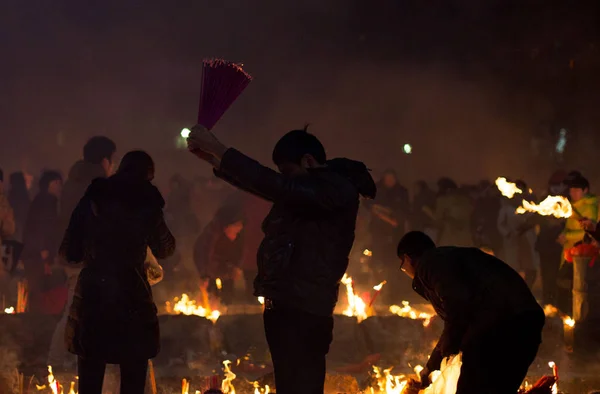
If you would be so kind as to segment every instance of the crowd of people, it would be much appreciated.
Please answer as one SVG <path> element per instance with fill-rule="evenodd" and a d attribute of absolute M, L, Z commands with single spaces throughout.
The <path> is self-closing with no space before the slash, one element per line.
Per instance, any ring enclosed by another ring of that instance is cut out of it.
<path fill-rule="evenodd" d="M 226 305 L 255 302 L 257 296 L 266 297 L 265 329 L 274 362 L 279 390 L 293 392 L 299 383 L 293 376 L 297 368 L 314 365 L 313 378 L 302 382 L 303 391 L 318 392 L 324 378 L 324 358 L 331 340 L 332 320 L 341 276 L 348 270 L 360 285 L 389 281 L 384 298 L 395 305 L 413 291 L 418 256 L 408 243 L 413 263 L 396 245 L 405 234 L 422 234 L 428 245 L 477 248 L 489 255 L 497 256 L 521 276 L 525 287 L 537 292 L 542 303 L 556 305 L 566 316 L 572 313 L 573 267 L 564 261 L 565 252 L 577 244 L 592 241 L 589 234 L 599 219 L 598 201 L 585 177 L 577 172 L 553 174 L 543 196 L 535 196 L 524 181 L 514 181 L 522 193 L 518 198 L 505 198 L 491 181 L 461 186 L 449 178 L 439 179 L 436 191 L 421 180 L 410 191 L 402 185 L 394 169 L 385 170 L 376 184 L 364 164 L 346 159 L 326 160 L 322 144 L 304 129 L 287 133 L 274 148 L 273 159 L 281 174 L 262 166 L 235 150 L 217 144 L 196 127 L 190 140 L 190 151 L 214 166 L 214 177 L 188 180 L 177 174 L 170 179 L 165 201 L 153 182 L 154 162 L 144 151 L 128 152 L 114 172 L 115 143 L 106 137 L 92 137 L 83 148 L 83 157 L 73 165 L 64 181 L 60 171 L 44 170 L 35 186 L 29 174 L 18 172 L 10 175 L 8 187 L 0 189 L 0 236 L 4 245 L 2 291 L 5 304 L 14 302 L 11 275 L 24 275 L 30 292 L 26 312 L 60 315 L 47 362 L 56 367 L 72 368 L 77 360 L 82 394 L 100 392 L 105 363 L 117 363 L 128 372 L 121 386 L 129 393 L 139 392 L 148 360 L 158 353 L 158 320 L 146 267 L 148 257 L 161 259 L 165 279 L 161 285 L 169 295 L 203 289 Z M 515 213 L 522 200 L 538 201 L 547 195 L 568 196 L 577 215 L 567 219 Z M 405 268 L 413 266 L 413 287 L 404 286 L 398 271 L 398 256 Z M 475 259 L 493 267 L 498 262 L 475 255 Z M 541 320 L 534 316 L 535 327 L 529 339 L 535 338 Z M 509 278 L 502 264 L 497 271 Z M 296 355 L 291 362 L 286 355 L 291 352 Z M 67 350 L 79 358 L 67 357 Z"/>

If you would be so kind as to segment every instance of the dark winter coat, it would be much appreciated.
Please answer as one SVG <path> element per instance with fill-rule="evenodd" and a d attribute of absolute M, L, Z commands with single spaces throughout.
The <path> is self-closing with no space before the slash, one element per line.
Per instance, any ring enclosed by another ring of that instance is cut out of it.
<path fill-rule="evenodd" d="M 34 261 L 41 261 L 41 252 L 46 251 L 50 252 L 48 261 L 52 261 L 56 255 L 61 239 L 58 214 L 58 198 L 46 192 L 40 192 L 34 199 L 31 204 L 28 214 L 23 235 L 24 250 L 22 256 L 23 260 Z"/>
<path fill-rule="evenodd" d="M 544 318 L 544 313 L 521 276 L 504 262 L 475 248 L 441 247 L 425 254 L 419 261 L 413 283 L 414 290 L 432 304 L 436 312 L 444 322 L 444 330 L 438 343 L 431 355 L 427 366 L 430 371 L 437 370 L 443 357 L 456 354 L 472 341 L 483 333 L 492 329 L 500 323 L 528 314 L 537 314 Z"/>
<path fill-rule="evenodd" d="M 346 159 L 331 160 L 326 167 L 310 170 L 308 174 L 289 178 L 265 167 L 234 149 L 229 149 L 222 158 L 219 175 L 237 186 L 273 202 L 273 207 L 263 223 L 262 229 L 265 235 L 258 252 L 258 275 L 255 281 L 255 295 L 265 297 L 277 303 L 291 306 L 313 314 L 327 316 L 332 315 L 338 296 L 339 283 L 348 266 L 348 256 L 353 244 L 355 226 L 359 203 L 359 193 L 374 198 L 376 187 L 364 164 Z"/>
<path fill-rule="evenodd" d="M 61 255 L 69 262 L 83 262 L 84 266 L 78 279 L 66 331 L 66 341 L 70 352 L 82 356 L 111 363 L 121 363 L 132 359 L 143 360 L 155 357 L 159 349 L 159 331 L 156 306 L 143 268 L 148 245 L 157 258 L 162 259 L 174 254 L 175 241 L 165 223 L 162 210 L 164 202 L 158 190 L 150 182 L 130 179 L 118 174 L 108 179 L 98 179 L 92 183 L 73 213 L 60 250 Z"/>

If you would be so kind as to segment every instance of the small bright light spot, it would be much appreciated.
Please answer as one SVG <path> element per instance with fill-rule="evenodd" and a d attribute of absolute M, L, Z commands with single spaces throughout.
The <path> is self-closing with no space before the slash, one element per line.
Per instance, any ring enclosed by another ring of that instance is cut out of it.
<path fill-rule="evenodd" d="M 556 152 L 560 154 L 564 153 L 565 148 L 567 143 L 567 136 L 568 132 L 566 129 L 562 128 L 559 133 L 559 137 L 555 148 Z"/>
<path fill-rule="evenodd" d="M 407 154 L 411 154 L 412 152 L 412 147 L 411 145 L 407 143 L 408 144 L 404 144 L 403 149 L 404 153 Z"/>
<path fill-rule="evenodd" d="M 188 138 L 191 132 L 191 130 L 187 128 L 185 128 L 181 130 L 180 134 L 182 138 Z"/>

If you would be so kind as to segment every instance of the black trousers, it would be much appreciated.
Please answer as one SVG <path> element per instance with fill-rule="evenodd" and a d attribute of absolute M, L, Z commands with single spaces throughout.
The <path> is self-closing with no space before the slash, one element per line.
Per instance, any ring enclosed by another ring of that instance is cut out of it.
<path fill-rule="evenodd" d="M 469 341 L 463 348 L 463 363 L 457 389 L 456 394 L 513 394 L 517 392 L 525 377 L 530 366 L 535 359 L 541 340 L 542 331 L 545 319 L 542 310 L 510 319 L 488 331 L 477 335 Z"/>
<path fill-rule="evenodd" d="M 103 383 L 104 379 L 106 362 L 78 357 L 79 394 L 102 394 Z M 120 391 L 121 394 L 144 394 L 145 388 L 148 360 L 140 360 L 120 364 L 120 372 L 121 376 Z"/>
<path fill-rule="evenodd" d="M 278 394 L 323 394 L 326 374 L 326 358 L 333 335 L 333 316 L 318 316 L 297 309 L 275 305 L 270 309 L 265 309 L 264 316 L 264 324 L 266 337 L 270 350 L 274 368 L 276 390 Z"/>

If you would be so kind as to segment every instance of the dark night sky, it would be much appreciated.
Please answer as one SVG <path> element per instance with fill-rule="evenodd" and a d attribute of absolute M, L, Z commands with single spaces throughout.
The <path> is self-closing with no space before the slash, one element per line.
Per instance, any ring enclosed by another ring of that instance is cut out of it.
<path fill-rule="evenodd" d="M 83 141 L 94 134 L 105 134 L 117 140 L 120 152 L 141 147 L 155 156 L 161 178 L 177 171 L 196 175 L 204 171 L 191 156 L 175 149 L 174 139 L 182 127 L 193 124 L 196 115 L 202 58 L 216 56 L 243 63 L 255 79 L 215 130 L 227 142 L 266 161 L 275 140 L 284 132 L 310 122 L 333 156 L 341 155 L 365 160 L 373 169 L 396 166 L 405 182 L 448 174 L 464 182 L 502 174 L 533 177 L 537 166 L 547 172 L 551 166 L 530 157 L 530 139 L 533 134 L 549 135 L 557 126 L 577 130 L 574 142 L 592 150 L 598 122 L 598 13 L 599 2 L 511 0 L 406 0 L 384 1 L 334 0 L 271 1 L 131 0 L 86 1 L 6 0 L 0 6 L 0 103 L 1 167 L 14 170 L 25 162 L 34 173 L 44 166 L 65 169 L 79 157 Z M 414 153 L 410 158 L 400 153 L 404 142 L 413 143 Z M 586 166 L 571 156 L 569 164 Z"/>

